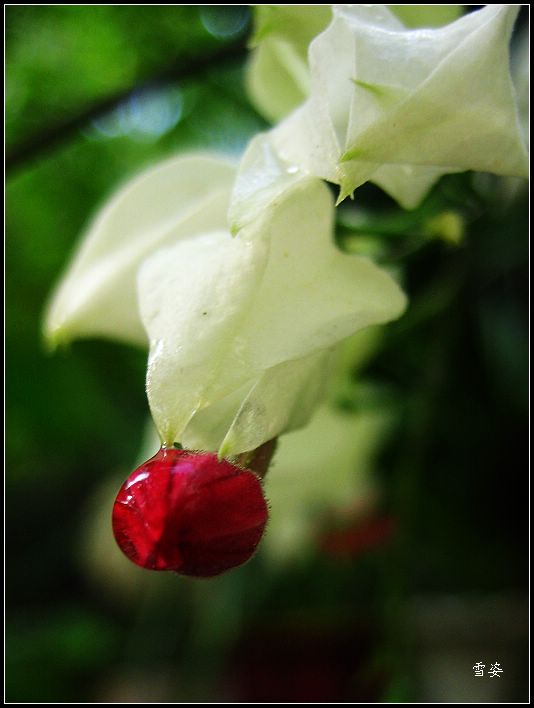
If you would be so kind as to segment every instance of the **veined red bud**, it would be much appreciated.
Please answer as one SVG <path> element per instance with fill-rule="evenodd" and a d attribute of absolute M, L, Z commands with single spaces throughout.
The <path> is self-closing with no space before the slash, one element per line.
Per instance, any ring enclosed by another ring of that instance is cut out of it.
<path fill-rule="evenodd" d="M 123 553 L 138 566 L 153 570 L 170 570 L 181 574 L 202 577 L 214 576 L 245 562 L 252 556 L 262 536 L 268 517 L 268 511 L 260 480 L 256 474 L 224 460 L 219 461 L 215 454 L 162 448 L 157 454 L 135 470 L 123 484 L 114 503 L 112 521 L 115 538 Z"/>

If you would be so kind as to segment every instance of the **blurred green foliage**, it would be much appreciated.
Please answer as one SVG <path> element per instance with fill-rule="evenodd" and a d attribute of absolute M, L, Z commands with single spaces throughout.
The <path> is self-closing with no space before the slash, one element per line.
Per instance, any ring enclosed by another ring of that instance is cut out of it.
<path fill-rule="evenodd" d="M 47 5 L 42 6 L 11 6 L 7 8 L 6 27 L 7 70 L 6 133 L 9 144 L 14 144 L 41 130 L 51 122 L 88 108 L 97 101 L 131 88 L 188 59 L 213 50 L 222 40 L 205 29 L 209 23 L 209 8 L 194 10 L 187 6 L 153 6 L 148 13 L 134 6 L 61 6 Z M 239 26 L 241 16 L 246 23 L 246 8 L 231 11 L 235 16 L 234 26 Z M 219 35 L 225 35 L 225 25 L 220 22 Z"/>
<path fill-rule="evenodd" d="M 92 495 L 106 479 L 126 477 L 139 451 L 147 409 L 144 391 L 145 353 L 107 342 L 86 341 L 51 355 L 44 350 L 40 330 L 43 307 L 89 217 L 117 185 L 142 168 L 171 153 L 193 148 L 216 149 L 237 155 L 264 123 L 246 101 L 240 64 L 218 65 L 183 82 L 167 79 L 139 92 L 127 93 L 185 60 L 247 37 L 248 10 L 240 6 L 11 6 L 6 9 L 7 104 L 6 129 L 8 151 L 114 94 L 127 96 L 111 113 L 91 121 L 19 166 L 7 184 L 6 311 L 7 400 L 6 476 L 8 547 L 7 699 L 11 701 L 204 700 L 368 700 L 417 698 L 413 661 L 417 651 L 405 613 L 407 600 L 421 594 L 525 593 L 527 585 L 527 480 L 523 462 L 527 437 L 528 200 L 524 185 L 503 179 L 458 174 L 443 180 L 418 212 L 403 213 L 383 193 L 369 185 L 360 188 L 356 202 L 340 210 L 339 242 L 351 251 L 365 251 L 401 270 L 411 304 L 405 317 L 388 327 L 377 353 L 346 387 L 344 406 L 358 412 L 358 382 L 364 377 L 385 392 L 382 402 L 396 410 L 397 423 L 376 463 L 384 491 L 383 511 L 397 519 L 395 540 L 362 556 L 336 559 L 319 550 L 287 568 L 272 567 L 261 554 L 250 564 L 208 584 L 140 572 L 120 587 L 113 575 L 90 579 L 82 541 Z M 453 211 L 465 226 L 458 245 L 428 229 L 429 219 Z M 525 698 L 524 682 L 509 693 L 516 701 Z"/>

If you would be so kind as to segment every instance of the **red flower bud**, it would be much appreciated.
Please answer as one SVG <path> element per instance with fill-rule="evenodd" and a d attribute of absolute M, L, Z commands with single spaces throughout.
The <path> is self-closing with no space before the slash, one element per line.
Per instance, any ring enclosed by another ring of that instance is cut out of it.
<path fill-rule="evenodd" d="M 153 570 L 170 570 L 181 574 L 202 577 L 214 576 L 245 562 L 252 556 L 262 536 L 269 515 L 260 480 L 253 472 L 239 467 L 225 460 L 218 461 L 216 454 L 162 448 L 157 454 L 135 470 L 123 484 L 114 503 L 112 521 L 115 538 L 120 548 L 131 561 L 142 567 Z"/>

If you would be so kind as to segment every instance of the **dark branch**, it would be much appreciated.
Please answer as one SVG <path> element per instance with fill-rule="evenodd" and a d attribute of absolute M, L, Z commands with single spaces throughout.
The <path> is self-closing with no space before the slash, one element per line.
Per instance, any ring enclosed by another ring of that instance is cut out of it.
<path fill-rule="evenodd" d="M 69 139 L 73 133 L 91 121 L 104 115 L 129 98 L 133 93 L 159 85 L 171 82 L 180 82 L 200 75 L 215 66 L 230 65 L 242 60 L 246 55 L 247 51 L 245 38 L 238 42 L 226 45 L 214 52 L 200 57 L 176 61 L 169 67 L 139 84 L 127 88 L 94 104 L 83 111 L 64 120 L 36 135 L 16 146 L 6 154 L 6 174 L 14 170 L 48 150 L 55 147 Z"/>

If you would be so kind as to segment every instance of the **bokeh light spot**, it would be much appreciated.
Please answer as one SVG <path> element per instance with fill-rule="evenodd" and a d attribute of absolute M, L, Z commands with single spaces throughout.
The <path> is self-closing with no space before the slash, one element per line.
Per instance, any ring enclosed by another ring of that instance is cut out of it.
<path fill-rule="evenodd" d="M 250 17 L 250 13 L 247 6 L 208 6 L 202 8 L 200 12 L 201 21 L 206 30 L 214 37 L 218 39 L 230 39 L 236 37 L 245 29 L 249 22 Z"/>

